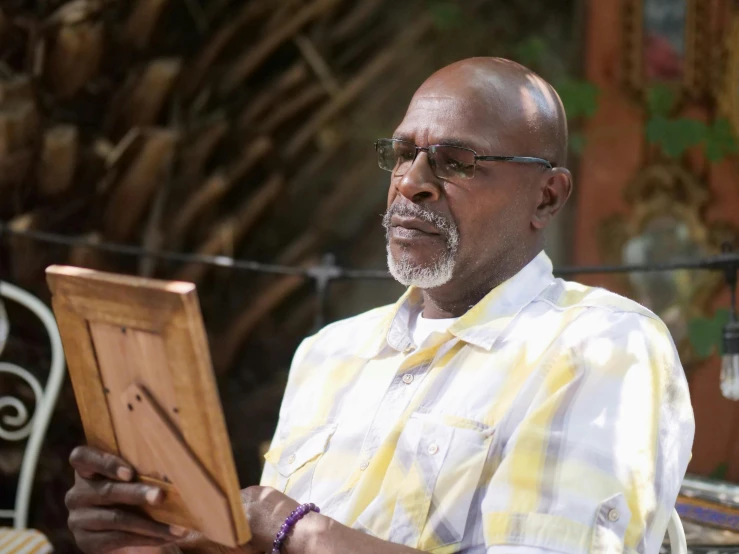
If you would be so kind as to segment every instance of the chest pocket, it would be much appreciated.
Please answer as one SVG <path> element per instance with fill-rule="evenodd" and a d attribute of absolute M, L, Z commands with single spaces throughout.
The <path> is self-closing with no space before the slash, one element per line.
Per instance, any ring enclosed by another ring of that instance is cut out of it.
<path fill-rule="evenodd" d="M 325 453 L 331 437 L 336 429 L 336 424 L 329 424 L 316 427 L 294 427 L 286 439 L 265 454 L 265 460 L 274 467 L 278 475 L 277 482 L 274 488 L 288 494 L 297 500 L 309 497 L 313 476 L 318 459 Z"/>
<path fill-rule="evenodd" d="M 464 536 L 469 512 L 482 475 L 494 429 L 472 421 L 459 418 L 416 413 L 408 421 L 400 434 L 394 454 L 389 464 L 379 493 L 357 520 L 358 526 L 385 540 L 430 552 L 456 552 Z"/>

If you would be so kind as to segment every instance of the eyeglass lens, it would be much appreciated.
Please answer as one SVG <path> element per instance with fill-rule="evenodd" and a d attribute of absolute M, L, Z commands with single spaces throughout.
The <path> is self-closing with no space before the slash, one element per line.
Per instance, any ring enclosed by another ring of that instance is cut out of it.
<path fill-rule="evenodd" d="M 427 152 L 430 166 L 434 174 L 441 179 L 468 179 L 474 177 L 475 167 L 475 155 L 473 151 L 453 146 L 434 145 L 429 147 Z M 411 168 L 416 156 L 416 146 L 410 142 L 386 139 L 378 141 L 377 145 L 378 163 L 381 168 L 391 172 L 397 177 L 404 175 Z"/>

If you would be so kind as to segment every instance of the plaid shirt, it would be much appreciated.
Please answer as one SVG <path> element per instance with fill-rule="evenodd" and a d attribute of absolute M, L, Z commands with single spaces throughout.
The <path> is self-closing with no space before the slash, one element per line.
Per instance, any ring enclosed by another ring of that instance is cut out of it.
<path fill-rule="evenodd" d="M 293 362 L 274 440 L 268 453 L 262 481 L 301 502 L 315 502 L 330 518 L 383 539 L 429 552 L 477 554 L 549 552 L 658 552 L 689 460 L 695 428 L 686 379 L 670 334 L 661 320 L 640 305 L 609 292 L 554 278 L 550 260 L 543 252 L 513 278 L 496 288 L 443 333 L 433 333 L 422 345 L 413 345 L 408 326 L 422 308 L 421 292 L 413 287 L 393 306 L 384 307 L 330 325 L 300 345 Z"/>

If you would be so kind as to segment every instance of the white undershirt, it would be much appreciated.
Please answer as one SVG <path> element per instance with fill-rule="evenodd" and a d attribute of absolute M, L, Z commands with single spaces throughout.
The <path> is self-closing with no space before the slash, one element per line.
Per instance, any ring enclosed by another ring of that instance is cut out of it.
<path fill-rule="evenodd" d="M 413 341 L 416 346 L 421 346 L 432 333 L 436 332 L 442 332 L 449 328 L 459 318 L 433 319 L 428 319 L 423 317 L 420 312 L 415 321 L 411 321 L 411 333 Z"/>

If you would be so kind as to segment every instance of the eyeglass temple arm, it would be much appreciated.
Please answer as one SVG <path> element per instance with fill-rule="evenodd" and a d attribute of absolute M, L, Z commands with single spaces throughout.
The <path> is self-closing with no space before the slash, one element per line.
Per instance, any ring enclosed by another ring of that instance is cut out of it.
<path fill-rule="evenodd" d="M 532 157 L 508 156 L 477 156 L 476 154 L 475 159 L 485 161 L 508 161 L 520 163 L 538 164 L 542 164 L 551 170 L 554 167 L 552 163 L 542 158 Z"/>

